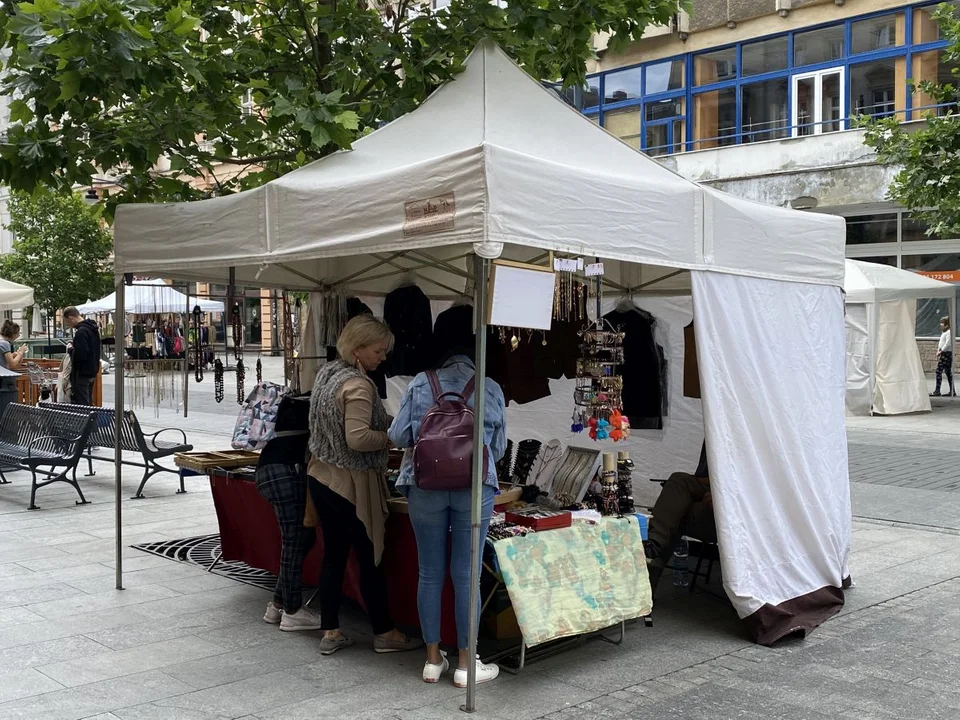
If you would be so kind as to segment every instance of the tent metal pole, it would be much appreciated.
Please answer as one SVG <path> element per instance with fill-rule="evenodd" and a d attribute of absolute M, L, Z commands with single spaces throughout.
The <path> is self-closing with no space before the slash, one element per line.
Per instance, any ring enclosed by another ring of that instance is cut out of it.
<path fill-rule="evenodd" d="M 125 406 L 124 389 L 124 376 L 125 278 L 123 274 L 116 274 L 115 279 L 115 295 L 116 305 L 114 319 L 115 365 L 114 377 L 115 383 L 114 403 L 115 421 L 114 425 L 115 469 L 115 537 L 116 541 L 115 556 L 116 590 L 123 590 L 122 547 L 122 451 L 121 422 L 123 410 Z"/>
<path fill-rule="evenodd" d="M 190 355 L 189 332 L 191 313 L 189 289 L 189 283 L 184 283 L 184 290 L 186 309 L 183 322 L 181 325 L 181 333 L 187 332 L 183 336 L 182 348 L 184 348 L 183 367 L 183 417 L 187 419 L 188 413 L 189 389 L 189 361 Z M 198 343 L 199 341 L 199 328 L 196 329 Z"/>
<path fill-rule="evenodd" d="M 954 295 L 949 298 L 949 310 L 948 315 L 950 319 L 950 328 L 952 344 L 949 349 L 953 354 L 953 360 L 951 369 L 951 373 L 956 365 L 957 355 L 956 351 L 957 307 L 957 297 L 955 292 Z"/>
<path fill-rule="evenodd" d="M 466 702 L 460 709 L 471 714 L 476 711 L 476 670 L 477 638 L 479 622 L 479 583 L 481 556 L 480 534 L 484 481 L 484 425 L 487 333 L 486 314 L 488 287 L 489 260 L 476 255 L 475 261 L 476 273 L 475 298 L 475 324 L 476 340 L 474 409 L 475 413 L 473 469 L 471 508 L 471 579 L 469 603 L 468 676 Z"/>
<path fill-rule="evenodd" d="M 879 348 L 879 320 L 880 304 L 874 300 L 866 305 L 867 309 L 868 333 L 868 349 L 870 354 L 869 377 L 869 391 L 870 395 L 869 414 L 873 416 L 876 396 L 877 372 L 877 356 Z"/>

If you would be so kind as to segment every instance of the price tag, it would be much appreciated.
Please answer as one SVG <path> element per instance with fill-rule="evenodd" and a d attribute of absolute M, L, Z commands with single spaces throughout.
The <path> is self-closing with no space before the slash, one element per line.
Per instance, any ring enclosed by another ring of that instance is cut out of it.
<path fill-rule="evenodd" d="M 570 273 L 578 271 L 578 263 L 576 259 L 554 258 L 554 270 L 557 272 L 566 272 Z"/>
<path fill-rule="evenodd" d="M 584 271 L 586 276 L 591 277 L 604 276 L 604 266 L 602 262 L 600 263 L 595 263 L 586 265 Z"/>

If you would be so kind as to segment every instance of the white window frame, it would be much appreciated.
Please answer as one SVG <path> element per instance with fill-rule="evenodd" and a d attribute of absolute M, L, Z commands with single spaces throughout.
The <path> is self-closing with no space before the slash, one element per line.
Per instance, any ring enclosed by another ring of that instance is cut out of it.
<path fill-rule="evenodd" d="M 840 101 L 840 110 L 837 130 L 828 132 L 834 132 L 844 130 L 847 114 L 847 93 L 845 68 L 841 66 L 836 66 L 827 69 L 793 75 L 791 79 L 791 117 L 792 137 L 800 137 L 799 98 L 798 88 L 801 81 L 814 79 L 814 108 L 813 117 L 811 122 L 813 135 L 825 134 L 824 124 L 835 121 L 824 119 L 823 96 L 823 82 L 825 77 L 839 75 Z"/>

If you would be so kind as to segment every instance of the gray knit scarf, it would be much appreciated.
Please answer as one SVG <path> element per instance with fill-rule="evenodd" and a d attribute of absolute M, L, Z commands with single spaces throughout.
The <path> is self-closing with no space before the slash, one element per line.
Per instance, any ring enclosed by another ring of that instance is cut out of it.
<path fill-rule="evenodd" d="M 360 452 L 350 449 L 346 441 L 345 422 L 344 415 L 337 401 L 337 396 L 345 381 L 355 378 L 362 378 L 367 382 L 371 382 L 366 374 L 341 360 L 337 360 L 323 365 L 318 371 L 311 398 L 309 419 L 310 429 L 309 447 L 315 458 L 341 468 L 352 470 L 386 470 L 388 458 L 388 450 L 365 452 Z M 386 432 L 388 428 L 388 417 L 378 393 L 374 390 L 374 400 L 370 427 L 377 431 Z"/>

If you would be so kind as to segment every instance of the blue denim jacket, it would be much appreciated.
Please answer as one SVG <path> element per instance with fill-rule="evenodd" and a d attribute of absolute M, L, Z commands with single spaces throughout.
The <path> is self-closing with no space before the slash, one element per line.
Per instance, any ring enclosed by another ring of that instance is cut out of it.
<path fill-rule="evenodd" d="M 422 419 L 435 402 L 426 372 L 417 375 L 407 388 L 397 414 L 388 432 L 390 440 L 399 448 L 413 448 L 418 437 Z M 488 377 L 485 382 L 486 395 L 485 399 L 484 440 L 490 459 L 485 485 L 497 487 L 495 462 L 503 457 L 506 447 L 505 402 L 501 387 Z M 437 372 L 443 392 L 461 392 L 475 372 L 474 363 L 467 356 L 457 355 L 449 359 Z M 412 451 L 405 454 L 397 487 L 415 485 Z M 468 399 L 468 404 L 473 407 L 473 397 Z"/>

